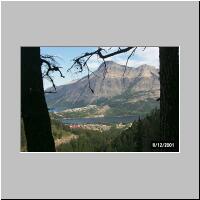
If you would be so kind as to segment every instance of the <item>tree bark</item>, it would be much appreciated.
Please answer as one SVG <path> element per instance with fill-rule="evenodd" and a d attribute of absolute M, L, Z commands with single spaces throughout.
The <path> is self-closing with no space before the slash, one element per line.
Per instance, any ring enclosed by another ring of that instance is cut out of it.
<path fill-rule="evenodd" d="M 175 151 L 179 151 L 179 48 L 177 47 L 161 47 L 159 48 L 160 64 L 160 93 L 161 91 L 160 98 L 160 108 L 161 130 L 161 138 L 162 140 L 168 142 L 166 141 L 174 142 L 175 144 Z"/>
<path fill-rule="evenodd" d="M 51 152 L 55 151 L 55 145 L 51 129 L 51 124 L 47 106 L 45 99 L 41 69 L 40 52 L 40 47 L 22 47 L 21 50 L 21 109 L 24 125 L 27 143 L 27 150 L 30 152 Z"/>

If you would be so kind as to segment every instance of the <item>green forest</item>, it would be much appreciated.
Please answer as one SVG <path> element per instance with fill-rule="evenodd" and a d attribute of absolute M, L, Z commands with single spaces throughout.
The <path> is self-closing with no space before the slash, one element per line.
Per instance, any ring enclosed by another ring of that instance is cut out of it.
<path fill-rule="evenodd" d="M 93 131 L 85 130 L 86 131 L 81 130 L 77 130 L 74 134 L 78 134 L 80 138 L 73 140 L 69 143 L 60 145 L 57 149 L 57 151 L 62 151 L 66 152 L 70 151 L 75 152 L 134 152 L 151 151 L 151 141 L 159 140 L 160 126 L 160 114 L 159 110 L 154 110 L 149 114 L 144 119 L 133 122 L 130 128 L 124 130 L 120 130 L 113 127 L 108 131 L 101 133 Z"/>
<path fill-rule="evenodd" d="M 56 151 L 59 152 L 145 152 L 152 151 L 151 146 L 151 141 L 158 141 L 160 136 L 160 112 L 158 109 L 154 109 L 150 114 L 146 115 L 146 117 L 133 122 L 129 128 L 116 128 L 115 124 L 112 125 L 110 129 L 102 132 L 94 130 L 80 129 L 72 129 L 68 126 L 55 119 L 51 119 L 51 126 L 53 135 L 55 142 L 60 139 L 69 137 L 70 135 L 77 136 L 72 139 L 59 145 L 56 145 Z M 26 151 L 26 142 L 24 130 L 22 122 L 21 124 L 21 151 Z"/>

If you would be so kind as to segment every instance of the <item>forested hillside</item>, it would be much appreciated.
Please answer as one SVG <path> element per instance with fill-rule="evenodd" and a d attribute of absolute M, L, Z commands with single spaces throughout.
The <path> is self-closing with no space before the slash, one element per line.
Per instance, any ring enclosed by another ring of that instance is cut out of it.
<path fill-rule="evenodd" d="M 120 128 L 113 124 L 110 129 L 102 132 L 96 130 L 78 129 L 71 129 L 70 127 L 63 124 L 59 121 L 54 119 L 51 120 L 53 136 L 56 144 L 56 151 L 65 152 L 130 152 L 151 151 L 151 142 L 154 141 L 159 140 L 160 134 L 160 114 L 159 110 L 155 109 L 148 115 L 144 119 L 140 119 L 132 123 L 131 127 L 127 128 L 124 125 Z M 23 123 L 22 125 L 21 150 L 26 152 L 26 145 L 23 128 Z"/>

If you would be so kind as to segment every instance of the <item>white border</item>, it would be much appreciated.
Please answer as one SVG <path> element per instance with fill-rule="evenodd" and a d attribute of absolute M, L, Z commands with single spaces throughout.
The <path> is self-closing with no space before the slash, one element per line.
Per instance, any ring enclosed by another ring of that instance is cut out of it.
<path fill-rule="evenodd" d="M 176 46 L 179 47 L 179 151 L 177 152 L 156 152 L 158 151 L 152 152 L 23 152 L 19 151 L 20 154 L 147 154 L 157 154 L 161 153 L 168 154 L 168 153 L 179 154 L 181 153 L 180 148 L 181 145 L 180 140 L 180 64 L 181 66 L 180 59 L 180 45 Z M 160 46 L 145 46 L 148 47 L 162 47 Z M 62 47 L 71 47 L 69 46 L 63 45 Z M 48 47 L 44 45 L 43 45 L 39 46 L 42 47 Z M 56 45 L 52 45 L 54 46 L 48 46 L 50 47 L 56 47 Z M 75 45 L 75 47 L 81 47 L 77 45 L 77 46 Z M 139 45 L 138 45 L 137 47 L 143 47 Z M 21 85 L 20 87 L 20 94 L 21 92 Z M 20 132 L 21 130 L 21 125 L 20 127 Z M 57 46 L 60 47 L 61 47 L 60 45 Z M 19 149 L 20 151 L 20 147 L 19 145 Z M 114 47 L 116 46 L 111 45 Z M 124 45 L 119 45 L 122 46 Z M 104 44 L 103 46 L 105 46 Z M 21 50 L 21 47 L 20 48 Z M 21 99 L 20 100 L 21 102 Z M 21 135 L 20 136 L 21 138 Z M 20 144 L 21 146 L 21 143 Z"/>

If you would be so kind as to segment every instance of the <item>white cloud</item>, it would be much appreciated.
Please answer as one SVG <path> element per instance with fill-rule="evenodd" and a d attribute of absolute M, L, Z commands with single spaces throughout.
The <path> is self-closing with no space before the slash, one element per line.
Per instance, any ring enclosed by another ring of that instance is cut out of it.
<path fill-rule="evenodd" d="M 133 67 L 137 67 L 141 65 L 146 64 L 154 66 L 158 68 L 159 66 L 159 48 L 157 47 L 146 47 L 145 51 L 144 48 L 145 47 L 138 47 L 135 53 L 128 62 L 128 66 Z M 127 52 L 105 59 L 107 61 L 115 61 L 115 62 L 120 64 L 125 65 L 128 57 L 130 55 L 131 51 L 130 51 L 128 52 Z M 101 63 L 103 62 L 102 59 L 98 58 L 97 55 L 95 55 L 91 57 L 88 62 L 88 65 L 91 71 L 93 71 L 97 70 Z M 110 51 L 109 48 L 111 47 L 102 47 L 105 49 L 110 52 L 116 51 L 119 48 L 117 47 L 113 47 Z"/>
<path fill-rule="evenodd" d="M 139 59 L 138 58 L 139 62 L 137 63 L 140 63 L 152 65 L 158 68 L 159 66 L 159 48 L 157 47 L 147 47 L 144 51 L 143 48 L 144 50 L 143 46 L 141 49 L 141 47 L 137 49 L 136 55 L 137 55 Z M 134 61 L 134 58 L 133 59 Z"/>
<path fill-rule="evenodd" d="M 144 47 L 138 47 L 135 53 L 128 62 L 128 66 L 133 67 L 137 67 L 143 64 L 146 64 L 154 66 L 158 68 L 159 66 L 159 48 L 157 47 L 147 47 L 144 51 Z M 117 63 L 125 65 L 128 57 L 130 55 L 130 51 L 125 54 L 122 55 L 124 56 L 120 56 L 116 58 L 115 59 L 115 60 Z"/>

